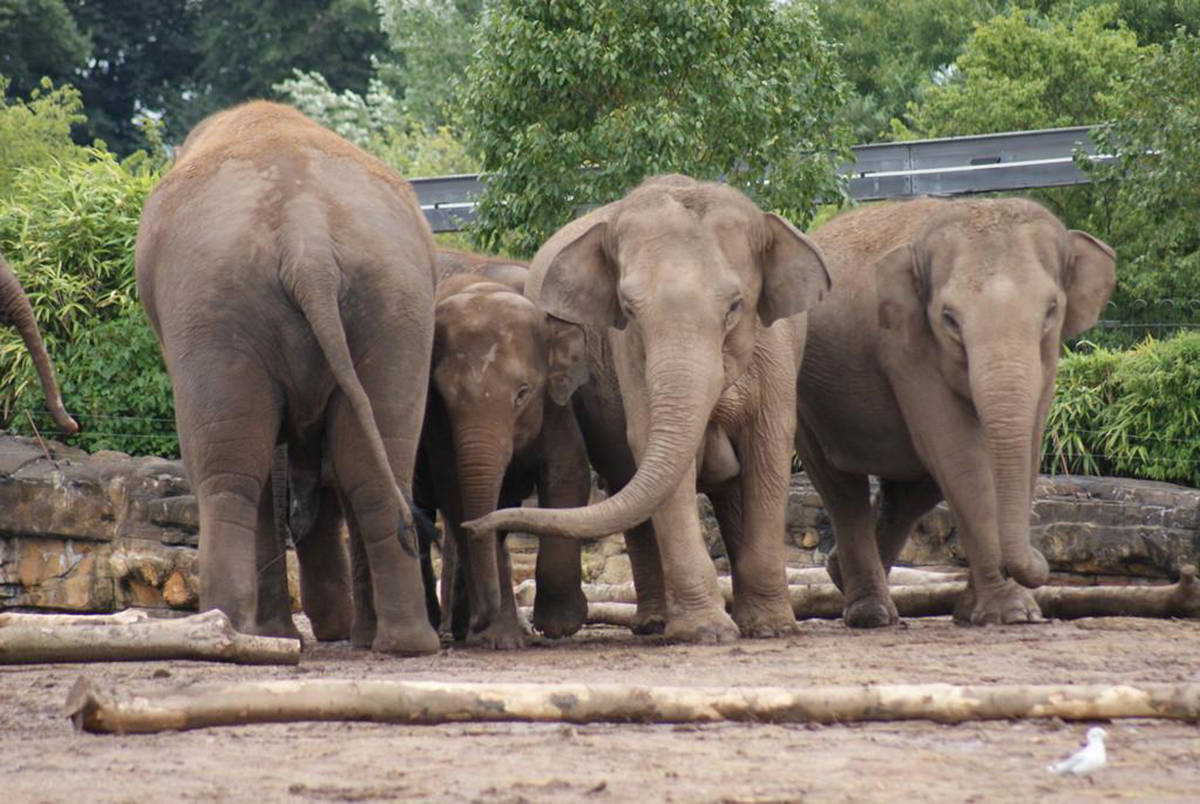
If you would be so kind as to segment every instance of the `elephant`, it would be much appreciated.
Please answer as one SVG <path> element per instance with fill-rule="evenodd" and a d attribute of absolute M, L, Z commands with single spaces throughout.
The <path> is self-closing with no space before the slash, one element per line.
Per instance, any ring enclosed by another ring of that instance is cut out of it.
<path fill-rule="evenodd" d="M 137 289 L 171 375 L 182 459 L 198 501 L 200 533 L 200 608 L 225 611 L 238 631 L 293 637 L 274 525 L 271 465 L 276 443 L 287 443 L 289 464 L 303 477 L 319 478 L 324 458 L 334 479 L 333 488 L 322 487 L 316 522 L 297 544 L 302 590 L 320 600 L 349 600 L 347 552 L 339 536 L 342 516 L 366 560 L 361 566 L 369 596 L 354 612 L 354 641 L 391 654 L 436 653 L 441 645 L 425 611 L 409 493 L 425 403 L 433 335 L 435 243 L 410 185 L 390 168 L 289 106 L 255 100 L 206 117 L 187 137 L 173 164 L 146 199 L 135 249 Z M 345 632 L 348 604 L 309 612 L 318 635 Z"/>
<path fill-rule="evenodd" d="M 430 388 L 416 483 L 418 502 L 431 499 L 442 514 L 448 537 L 443 555 L 442 628 L 470 642 L 496 648 L 516 648 L 528 641 L 517 614 L 509 563 L 502 534 L 468 538 L 459 526 L 463 519 L 480 517 L 500 505 L 518 505 L 535 490 L 543 506 L 585 506 L 592 485 L 585 447 L 561 379 L 582 367 L 582 348 L 551 350 L 546 315 L 522 294 L 528 269 L 523 264 L 439 249 L 439 282 L 436 294 L 435 331 Z M 583 594 L 579 542 L 546 536 L 540 539 L 533 626 L 552 639 L 577 632 L 586 617 L 587 603 Z M 461 558 L 467 601 L 454 601 L 456 557 Z M 470 624 L 464 622 L 463 602 L 469 604 Z"/>
<path fill-rule="evenodd" d="M 65 409 L 55 375 L 53 366 L 38 328 L 32 307 L 17 277 L 5 259 L 0 255 L 0 320 L 15 327 L 20 334 L 31 356 L 50 412 L 61 433 L 68 436 L 80 431 L 78 423 Z"/>
<path fill-rule="evenodd" d="M 556 319 L 584 328 L 589 359 L 587 377 L 575 393 L 581 428 L 592 447 L 610 444 L 592 457 L 614 496 L 583 509 L 504 509 L 467 524 L 476 530 L 506 529 L 587 538 L 631 529 L 650 519 L 653 531 L 642 526 L 626 534 L 639 600 L 638 628 L 652 631 L 660 618 L 669 640 L 706 642 L 794 633 L 796 624 L 787 596 L 783 534 L 795 418 L 795 379 L 804 346 L 804 331 L 786 323 L 821 299 L 830 282 L 819 248 L 783 218 L 761 211 L 744 193 L 722 184 L 669 175 L 649 178 L 623 198 L 594 210 L 564 226 L 543 245 L 533 260 L 525 294 Z M 714 568 L 702 539 L 695 497 L 697 489 L 711 496 L 732 565 L 734 592 L 732 619 L 725 611 Z M 627 444 L 636 470 L 628 474 L 618 444 Z"/>
<path fill-rule="evenodd" d="M 808 317 L 807 346 L 798 380 L 797 453 L 829 512 L 837 544 L 826 561 L 830 575 L 845 595 L 844 620 L 851 627 L 885 626 L 898 621 L 885 579 L 919 517 L 944 498 L 950 504 L 970 569 L 970 587 L 956 608 L 955 619 L 966 624 L 1038 622 L 1041 612 L 1029 591 L 1048 579 L 1047 561 L 1028 540 L 1031 502 L 1061 343 L 1094 325 L 1115 284 L 1115 254 L 1109 246 L 1083 231 L 1068 231 L 1055 216 L 1035 202 L 1018 198 L 950 200 L 924 198 L 869 206 L 837 216 L 811 235 L 828 259 L 834 290 Z M 867 476 L 878 476 L 881 487 L 872 511 Z"/>

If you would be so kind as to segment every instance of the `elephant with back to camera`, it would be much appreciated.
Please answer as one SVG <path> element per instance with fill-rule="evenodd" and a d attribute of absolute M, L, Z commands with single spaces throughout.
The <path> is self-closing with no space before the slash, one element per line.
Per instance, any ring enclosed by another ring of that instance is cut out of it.
<path fill-rule="evenodd" d="M 270 635 L 296 635 L 287 607 L 269 476 L 276 442 L 287 443 L 289 461 L 309 477 L 319 477 L 322 458 L 327 458 L 337 496 L 317 517 L 344 517 L 368 558 L 371 595 L 353 627 L 358 641 L 395 654 L 435 652 L 440 644 L 426 614 L 407 492 L 410 487 L 426 394 L 433 329 L 434 247 L 432 235 L 407 182 L 389 168 L 288 106 L 254 101 L 208 117 L 189 135 L 173 165 L 147 199 L 139 227 L 136 254 L 138 293 L 159 339 L 172 380 L 182 458 L 198 500 L 200 523 L 200 608 L 223 610 L 239 630 Z M 302 588 L 327 600 L 349 600 L 347 554 L 335 523 L 327 520 L 297 543 Z M 349 603 L 320 611 L 313 630 L 332 633 L 348 631 L 344 622 L 320 622 L 321 615 L 346 618 Z"/>
<path fill-rule="evenodd" d="M 795 417 L 795 382 L 805 334 L 785 321 L 819 300 L 830 282 L 818 249 L 786 220 L 758 209 L 744 194 L 723 184 L 699 182 L 679 175 L 651 178 L 620 200 L 586 214 L 554 234 L 534 257 L 526 293 L 550 315 L 585 328 L 589 361 L 586 381 L 576 393 L 575 406 L 593 461 L 614 494 L 605 501 L 580 509 L 501 510 L 470 525 L 480 530 L 496 528 L 590 538 L 624 530 L 637 586 L 640 630 L 650 630 L 665 618 L 665 635 L 688 642 L 792 634 L 796 626 L 787 595 L 784 548 L 784 523 Z M 710 494 L 731 562 L 734 588 L 733 619 L 726 614 L 713 565 L 702 538 L 695 496 L 698 489 Z M 649 517 L 653 530 L 638 526 Z"/>
<path fill-rule="evenodd" d="M 1028 590 L 1047 580 L 1048 565 L 1029 540 L 1031 499 L 1062 341 L 1092 327 L 1115 285 L 1115 253 L 1088 233 L 1067 230 L 1052 214 L 1031 200 L 1009 199 L 951 201 L 924 199 L 871 206 L 839 216 L 812 234 L 828 261 L 834 287 L 828 299 L 808 317 L 808 343 L 799 378 L 797 451 L 831 518 L 837 544 L 826 565 L 845 597 L 844 621 L 855 627 L 885 626 L 898 620 L 885 580 L 918 518 L 943 498 L 949 502 L 970 569 L 970 584 L 954 615 L 959 622 L 981 623 L 1038 622 L 1040 610 Z M 872 512 L 867 476 L 880 478 L 880 490 Z"/>
<path fill-rule="evenodd" d="M 585 447 L 569 404 L 566 376 L 582 368 L 582 349 L 552 348 L 546 315 L 522 294 L 527 274 L 524 264 L 441 249 L 435 312 L 435 334 L 429 396 L 416 482 L 418 503 L 430 499 L 442 513 L 447 535 L 442 574 L 442 629 L 473 642 L 499 648 L 521 647 L 527 639 L 517 615 L 508 556 L 502 534 L 467 538 L 459 526 L 464 519 L 480 517 L 501 505 L 516 506 L 536 490 L 543 506 L 585 506 L 590 490 L 590 474 Z M 581 590 L 580 542 L 543 536 L 538 551 L 533 626 L 550 637 L 563 637 L 580 629 L 588 606 Z M 453 594 L 456 565 L 462 571 L 466 601 Z"/>
<path fill-rule="evenodd" d="M 38 328 L 33 309 L 18 279 L 5 259 L 0 255 L 0 322 L 14 326 L 20 334 L 30 354 L 49 409 L 61 433 L 65 435 L 71 435 L 79 431 L 78 424 L 65 409 L 57 383 L 53 366 Z"/>

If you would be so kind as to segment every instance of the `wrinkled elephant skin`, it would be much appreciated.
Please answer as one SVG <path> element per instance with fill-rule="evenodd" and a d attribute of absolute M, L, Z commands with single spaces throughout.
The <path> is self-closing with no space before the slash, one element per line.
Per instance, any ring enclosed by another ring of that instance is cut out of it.
<path fill-rule="evenodd" d="M 502 506 L 515 506 L 536 490 L 541 504 L 552 507 L 586 505 L 590 488 L 590 474 L 584 445 L 566 396 L 556 395 L 551 377 L 579 369 L 557 361 L 551 346 L 546 315 L 521 293 L 528 270 L 519 264 L 441 250 L 435 313 L 435 333 L 429 402 L 422 439 L 417 488 L 419 496 L 431 495 L 449 534 L 443 557 L 443 631 L 450 630 L 462 601 L 454 601 L 455 567 L 463 571 L 469 615 L 464 636 L 469 643 L 504 649 L 522 646 L 527 641 L 517 615 L 508 556 L 503 537 L 488 532 L 469 537 L 460 527 L 462 520 L 480 517 Z M 562 637 L 578 631 L 586 616 L 579 543 L 545 536 L 539 545 L 534 625 L 547 636 Z"/>
<path fill-rule="evenodd" d="M 794 380 L 803 346 L 803 332 L 780 320 L 799 314 L 822 297 L 830 281 L 818 250 L 787 221 L 759 210 L 737 189 L 678 176 L 649 179 L 623 199 L 590 212 L 557 232 L 535 255 L 525 293 L 555 318 L 583 327 L 587 337 L 588 379 L 576 393 L 575 407 L 594 462 L 614 496 L 581 510 L 504 510 L 471 524 L 481 530 L 510 529 L 583 538 L 636 529 L 626 535 L 638 590 L 640 629 L 653 630 L 655 617 L 664 618 L 668 638 L 700 642 L 792 633 L 796 624 L 787 600 L 783 535 L 794 418 Z M 735 593 L 732 619 L 726 614 L 700 530 L 694 495 L 698 487 L 712 496 L 732 564 Z M 637 470 L 625 472 L 624 448 Z M 656 538 L 650 539 L 644 523 L 649 517 Z"/>
<path fill-rule="evenodd" d="M 1036 622 L 1042 617 L 1028 590 L 1046 581 L 1046 560 L 1029 543 L 1031 499 L 1062 341 L 1094 325 L 1115 284 L 1115 255 L 1109 247 L 1084 232 L 1069 231 L 1043 207 L 1024 199 L 919 200 L 870 206 L 835 218 L 812 234 L 829 261 L 834 290 L 809 317 L 807 346 L 798 383 L 797 452 L 829 512 L 837 541 L 827 568 L 846 596 L 845 619 L 850 626 L 871 627 L 897 622 L 885 578 L 918 518 L 944 497 L 951 506 L 970 567 L 971 589 L 955 614 L 958 621 L 978 624 Z M 873 518 L 867 475 L 882 480 Z"/>
<path fill-rule="evenodd" d="M 293 636 L 274 524 L 270 471 L 276 442 L 287 443 L 289 464 L 302 475 L 319 479 L 323 461 L 329 465 L 336 488 L 324 490 L 315 524 L 297 545 L 304 589 L 333 585 L 322 594 L 346 604 L 331 607 L 330 618 L 350 606 L 346 552 L 338 537 L 342 515 L 366 563 L 371 596 L 354 627 L 357 637 L 379 651 L 402 654 L 435 652 L 440 644 L 425 611 L 410 508 L 407 503 L 425 400 L 433 331 L 434 243 L 410 186 L 389 168 L 287 106 L 253 101 L 211 116 L 192 130 L 173 165 L 147 199 L 139 227 L 136 254 L 138 293 L 158 336 L 172 380 L 182 457 L 198 500 L 200 524 L 200 607 L 224 610 L 239 631 Z"/>

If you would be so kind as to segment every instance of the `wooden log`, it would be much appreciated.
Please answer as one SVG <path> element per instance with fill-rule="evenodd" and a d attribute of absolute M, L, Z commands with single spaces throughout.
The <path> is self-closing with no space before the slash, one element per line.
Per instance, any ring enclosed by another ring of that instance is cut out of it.
<path fill-rule="evenodd" d="M 112 614 L 65 614 L 10 612 L 0 613 L 0 627 L 19 625 L 46 627 L 85 625 L 122 625 L 149 620 L 149 616 L 145 611 L 134 609 L 126 609 Z"/>
<path fill-rule="evenodd" d="M 245 664 L 273 664 L 294 665 L 299 663 L 300 642 L 296 640 L 246 635 L 234 630 L 225 614 L 216 609 L 201 614 L 175 619 L 150 619 L 124 624 L 72 624 L 67 626 L 18 624 L 0 628 L 0 664 L 118 661 L 140 661 L 182 659 L 231 662 Z"/>
<path fill-rule="evenodd" d="M 889 585 L 914 585 L 960 581 L 966 579 L 966 570 L 958 571 L 936 571 L 910 567 L 893 566 L 888 575 Z M 808 585 L 831 584 L 832 581 L 824 567 L 810 567 L 806 568 L 787 568 L 786 572 L 789 585 Z"/>
<path fill-rule="evenodd" d="M 921 719 L 953 724 L 972 720 L 1057 717 L 1072 720 L 1127 718 L 1200 719 L 1200 684 L 954 686 L 949 684 L 832 686 L 811 688 L 753 687 L 722 688 L 604 684 L 463 683 L 424 681 L 315 679 L 199 685 L 134 695 L 102 688 L 81 676 L 68 695 L 65 712 L 78 730 L 124 734 L 244 724 L 307 721 L 361 721 L 421 724 L 473 721 L 668 723 L 733 721 L 837 723 Z"/>

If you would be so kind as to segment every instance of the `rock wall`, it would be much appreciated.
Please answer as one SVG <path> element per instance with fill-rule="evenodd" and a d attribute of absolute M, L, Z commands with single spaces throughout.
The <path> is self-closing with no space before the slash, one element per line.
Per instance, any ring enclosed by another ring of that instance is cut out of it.
<path fill-rule="evenodd" d="M 0 435 L 0 606 L 107 612 L 130 606 L 194 609 L 197 603 L 196 557 L 197 509 L 179 462 L 109 453 L 88 454 L 56 443 Z M 1196 562 L 1200 553 L 1200 490 L 1161 483 L 1110 478 L 1042 476 L 1036 486 L 1031 537 L 1057 571 L 1081 581 L 1172 577 L 1181 561 Z M 830 525 L 817 494 L 802 474 L 794 477 L 789 496 L 787 542 L 792 566 L 821 565 L 833 542 Z M 922 520 L 900 559 L 915 565 L 964 565 L 950 512 L 943 503 Z M 629 567 L 620 536 L 595 542 L 585 553 L 585 574 L 591 580 L 629 580 Z M 509 537 L 516 581 L 532 575 L 534 538 Z M 699 498 L 709 547 L 719 564 L 726 561 L 707 499 Z"/>

